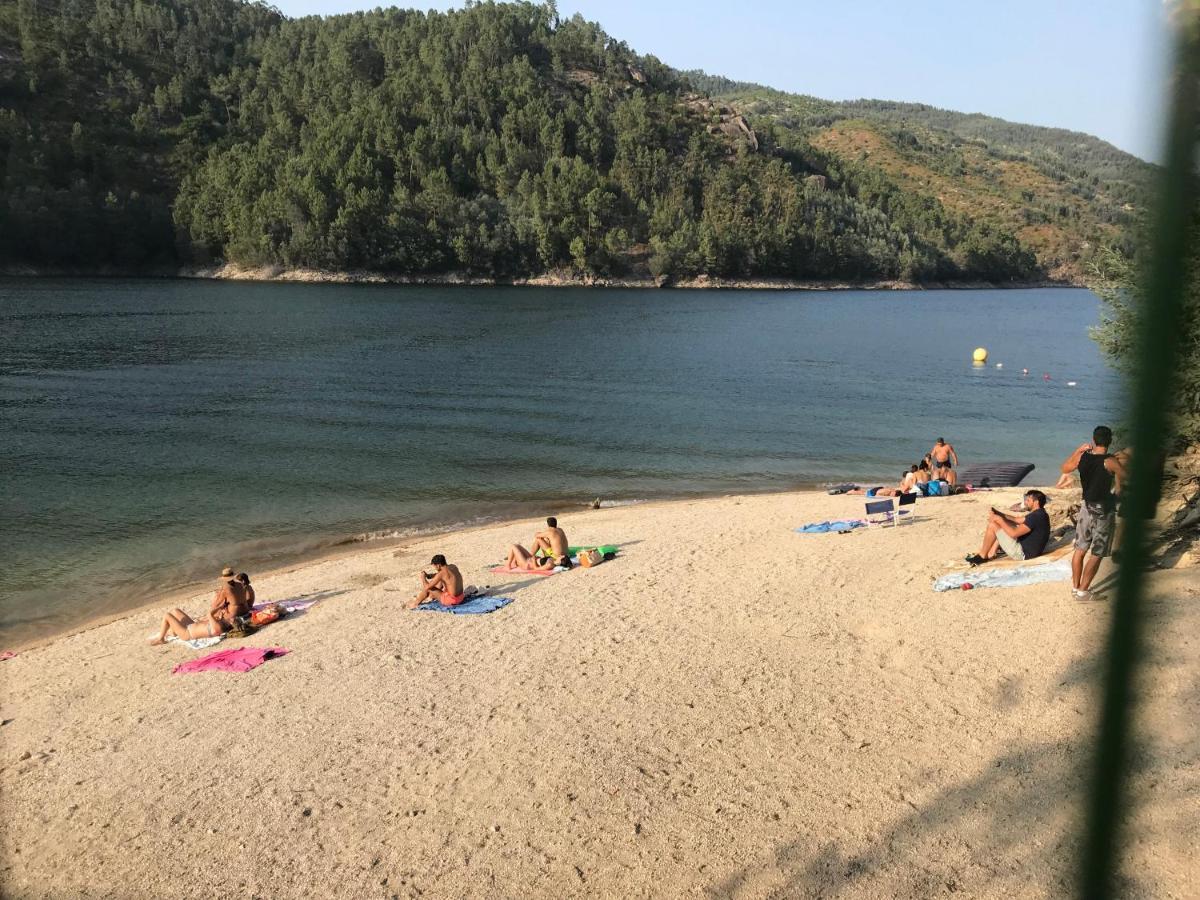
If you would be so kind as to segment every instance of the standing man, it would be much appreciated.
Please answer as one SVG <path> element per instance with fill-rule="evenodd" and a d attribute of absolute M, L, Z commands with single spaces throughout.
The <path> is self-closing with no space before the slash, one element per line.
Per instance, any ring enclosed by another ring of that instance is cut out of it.
<path fill-rule="evenodd" d="M 956 476 L 952 468 L 958 465 L 958 458 L 954 447 L 946 442 L 943 437 L 939 437 L 930 452 L 931 467 L 933 471 L 932 478 L 943 479 L 953 486 L 956 482 Z"/>
<path fill-rule="evenodd" d="M 1061 470 L 1064 475 L 1078 470 L 1082 488 L 1083 501 L 1076 524 L 1076 535 L 1072 560 L 1072 594 L 1076 600 L 1092 600 L 1090 587 L 1102 560 L 1111 553 L 1115 531 L 1116 498 L 1113 492 L 1114 480 L 1124 475 L 1120 461 L 1108 452 L 1113 437 L 1111 429 L 1105 425 L 1094 428 L 1092 441 L 1077 448 L 1062 464 Z"/>

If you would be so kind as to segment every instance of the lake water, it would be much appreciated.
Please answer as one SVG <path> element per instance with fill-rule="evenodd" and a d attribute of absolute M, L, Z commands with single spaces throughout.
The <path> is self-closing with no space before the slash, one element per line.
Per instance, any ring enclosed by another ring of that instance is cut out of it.
<path fill-rule="evenodd" d="M 1025 460 L 1038 465 L 1028 483 L 1052 483 L 1060 459 L 1118 412 L 1119 383 L 1086 333 L 1098 321 L 1099 300 L 1086 290 L 761 292 L 406 287 L 99 280 L 0 280 L 0 449 L 5 491 L 0 509 L 0 641 L 8 644 L 145 602 L 169 587 L 210 576 L 227 562 L 249 569 L 365 534 L 396 534 L 545 510 L 571 510 L 598 496 L 611 501 L 793 488 L 841 479 L 893 480 L 944 434 L 964 461 Z M 971 351 L 982 344 L 993 354 L 987 368 L 972 367 Z"/>

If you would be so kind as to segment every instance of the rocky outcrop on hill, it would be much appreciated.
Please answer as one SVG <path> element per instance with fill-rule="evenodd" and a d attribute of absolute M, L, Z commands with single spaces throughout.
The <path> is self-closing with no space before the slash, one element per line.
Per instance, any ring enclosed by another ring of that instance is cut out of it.
<path fill-rule="evenodd" d="M 759 139 L 744 116 L 735 109 L 727 105 L 697 94 L 688 94 L 683 99 L 685 106 L 708 121 L 707 130 L 710 134 L 727 138 L 736 150 L 740 144 L 753 152 L 759 152 Z"/>

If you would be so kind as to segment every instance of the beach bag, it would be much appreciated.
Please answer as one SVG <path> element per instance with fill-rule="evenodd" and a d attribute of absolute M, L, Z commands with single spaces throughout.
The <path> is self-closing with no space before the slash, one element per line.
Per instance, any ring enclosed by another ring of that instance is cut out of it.
<path fill-rule="evenodd" d="M 252 612 L 249 618 L 250 624 L 256 629 L 275 622 L 285 614 L 284 609 L 278 604 L 270 604 L 262 609 Z"/>
<path fill-rule="evenodd" d="M 600 564 L 605 559 L 596 548 L 581 551 L 578 556 L 580 566 L 585 568 L 592 567 Z"/>

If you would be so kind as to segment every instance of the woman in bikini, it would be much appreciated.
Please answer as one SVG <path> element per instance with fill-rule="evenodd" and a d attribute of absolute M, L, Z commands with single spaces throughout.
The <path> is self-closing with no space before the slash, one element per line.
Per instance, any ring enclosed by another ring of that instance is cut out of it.
<path fill-rule="evenodd" d="M 561 564 L 557 558 L 546 556 L 536 557 L 522 546 L 518 544 L 510 547 L 506 563 L 506 567 L 511 570 L 538 571 L 549 571 Z"/>
<path fill-rule="evenodd" d="M 208 615 L 200 620 L 194 620 L 180 608 L 175 608 L 165 613 L 158 637 L 149 640 L 152 645 L 165 643 L 167 635 L 172 634 L 182 641 L 220 636 L 231 628 L 236 617 L 248 613 L 250 605 L 247 586 L 236 579 L 232 568 L 226 568 L 221 574 L 222 584 L 212 601 Z"/>

